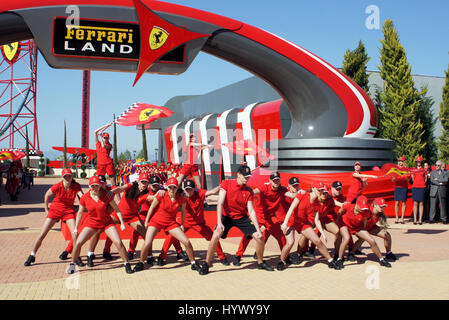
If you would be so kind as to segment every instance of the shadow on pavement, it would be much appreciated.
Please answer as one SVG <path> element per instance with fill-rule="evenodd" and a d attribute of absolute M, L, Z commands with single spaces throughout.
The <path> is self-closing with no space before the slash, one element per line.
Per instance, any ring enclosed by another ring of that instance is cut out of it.
<path fill-rule="evenodd" d="M 45 212 L 44 208 L 29 208 L 31 209 L 23 208 L 19 208 L 15 209 L 7 208 L 8 209 L 0 210 L 0 217 L 9 217 L 26 215 L 33 212 Z"/>
<path fill-rule="evenodd" d="M 410 229 L 405 233 L 408 234 L 438 234 L 443 233 L 449 231 L 447 230 L 438 230 L 420 229 Z"/>

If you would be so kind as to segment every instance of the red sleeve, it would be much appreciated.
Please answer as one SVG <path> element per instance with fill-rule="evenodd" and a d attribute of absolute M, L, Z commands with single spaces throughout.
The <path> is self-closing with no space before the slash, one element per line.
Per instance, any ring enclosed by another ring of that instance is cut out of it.
<path fill-rule="evenodd" d="M 79 204 L 85 208 L 86 208 L 86 203 L 85 198 L 86 194 L 82 196 L 79 203 L 81 203 Z"/>
<path fill-rule="evenodd" d="M 74 188 L 76 192 L 78 192 L 82 190 L 81 185 L 80 184 L 76 182 Z"/>
<path fill-rule="evenodd" d="M 156 194 L 156 198 L 160 204 L 161 200 L 162 202 L 163 196 L 161 196 L 159 192 Z"/>
<path fill-rule="evenodd" d="M 178 201 L 180 205 L 182 205 L 187 202 L 187 200 L 184 196 L 179 194 L 178 197 Z"/>
<path fill-rule="evenodd" d="M 228 181 L 230 180 L 226 180 L 222 181 L 220 185 L 220 189 L 222 189 L 226 191 L 227 191 L 228 187 Z"/>
<path fill-rule="evenodd" d="M 306 194 L 303 194 L 300 192 L 299 191 L 295 198 L 299 200 L 300 202 L 302 199 L 305 195 Z"/>
<path fill-rule="evenodd" d="M 207 190 L 203 189 L 199 189 L 199 196 L 202 201 L 204 201 L 204 200 L 206 197 Z"/>
<path fill-rule="evenodd" d="M 249 187 L 247 187 L 248 192 L 249 190 L 249 194 L 247 200 L 248 201 L 253 201 L 254 195 L 254 194 L 253 190 Z"/>
<path fill-rule="evenodd" d="M 342 207 L 343 211 L 347 212 L 349 209 L 351 205 L 350 203 L 344 203 Z"/>
<path fill-rule="evenodd" d="M 59 191 L 60 187 L 60 186 L 59 182 L 58 184 L 53 185 L 51 188 L 52 193 L 55 194 Z"/>

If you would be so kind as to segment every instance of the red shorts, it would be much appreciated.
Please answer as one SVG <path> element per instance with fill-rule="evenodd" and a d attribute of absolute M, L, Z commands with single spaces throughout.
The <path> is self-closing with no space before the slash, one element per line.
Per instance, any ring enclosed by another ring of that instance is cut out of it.
<path fill-rule="evenodd" d="M 58 221 L 60 220 L 64 222 L 69 220 L 71 219 L 75 219 L 75 216 L 76 214 L 74 210 L 68 210 L 62 211 L 54 209 L 50 209 L 48 212 L 47 218 L 49 218 Z"/>
<path fill-rule="evenodd" d="M 299 233 L 306 230 L 310 228 L 315 228 L 308 222 L 304 222 L 297 220 L 293 220 L 293 222 L 289 222 L 288 225 L 288 227 L 292 227 L 293 228 Z"/>
<path fill-rule="evenodd" d="M 326 225 L 326 224 L 334 222 L 333 219 L 332 219 L 328 216 L 327 216 L 323 218 L 320 218 L 320 223 L 321 221 L 322 226 Z"/>
<path fill-rule="evenodd" d="M 179 172 L 185 176 L 199 176 L 199 168 L 198 164 L 191 165 L 187 164 L 184 164 L 182 167 L 181 172 Z"/>
<path fill-rule="evenodd" d="M 107 174 L 110 177 L 115 175 L 115 171 L 113 163 L 108 163 L 110 164 L 97 164 L 97 168 L 96 175 L 103 175 L 103 176 Z"/>
<path fill-rule="evenodd" d="M 348 225 L 344 222 L 342 218 L 340 218 L 338 225 L 339 228 L 346 227 L 351 235 L 353 235 L 362 230 L 364 230 L 360 227 L 355 227 Z"/>
<path fill-rule="evenodd" d="M 176 228 L 180 228 L 180 225 L 175 221 L 169 223 L 165 223 L 160 220 L 159 220 L 154 219 L 150 220 L 148 227 L 154 227 L 160 230 L 163 230 L 167 232 Z"/>
<path fill-rule="evenodd" d="M 277 217 L 274 213 L 272 214 L 257 214 L 257 218 L 258 220 L 259 226 L 264 226 L 267 228 L 278 223 L 280 224 L 283 223 L 283 219 L 282 221 L 279 221 Z"/>
<path fill-rule="evenodd" d="M 126 223 L 130 224 L 137 221 L 140 221 L 140 219 L 138 215 L 123 215 L 122 213 L 122 217 L 125 224 Z M 120 221 L 116 212 L 115 211 L 110 215 L 115 218 L 119 221 Z"/>
<path fill-rule="evenodd" d="M 102 222 L 99 222 L 93 221 L 89 219 L 85 222 L 84 227 L 86 227 L 97 230 L 107 230 L 108 228 L 115 227 L 115 224 L 111 218 L 108 218 L 110 219 Z"/>

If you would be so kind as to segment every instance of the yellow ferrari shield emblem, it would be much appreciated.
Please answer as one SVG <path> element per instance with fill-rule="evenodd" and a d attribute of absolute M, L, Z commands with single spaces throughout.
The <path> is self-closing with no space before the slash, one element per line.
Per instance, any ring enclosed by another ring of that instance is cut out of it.
<path fill-rule="evenodd" d="M 169 33 L 162 28 L 154 26 L 152 30 L 150 36 L 149 42 L 151 50 L 155 50 L 160 48 L 164 45 L 168 38 L 169 37 Z"/>
<path fill-rule="evenodd" d="M 19 52 L 18 50 L 19 48 L 19 42 L 16 42 L 4 45 L 3 46 L 3 50 L 5 58 L 10 62 L 13 62 L 14 58 L 15 59 Z"/>
<path fill-rule="evenodd" d="M 161 113 L 161 111 L 155 109 L 149 108 L 142 110 L 139 116 L 139 120 L 141 121 L 145 121 L 147 120 L 151 117 L 153 117 Z"/>

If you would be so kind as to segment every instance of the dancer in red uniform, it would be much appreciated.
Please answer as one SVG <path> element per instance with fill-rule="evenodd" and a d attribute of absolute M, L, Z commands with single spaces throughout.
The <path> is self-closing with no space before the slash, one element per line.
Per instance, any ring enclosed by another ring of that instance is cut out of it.
<path fill-rule="evenodd" d="M 404 174 L 406 175 L 396 177 L 394 176 L 391 178 L 394 183 L 394 189 L 395 211 L 396 220 L 395 223 L 398 224 L 399 222 L 398 214 L 399 212 L 399 205 L 402 204 L 401 213 L 402 211 L 401 220 L 401 224 L 404 224 L 404 217 L 406 210 L 408 187 L 410 178 L 410 174 Z M 399 170 L 404 171 L 410 170 L 404 166 L 405 157 L 398 157 L 398 166 Z"/>
<path fill-rule="evenodd" d="M 347 202 L 352 203 L 358 196 L 362 195 L 362 190 L 366 187 L 367 183 L 367 179 L 370 178 L 377 179 L 378 177 L 374 175 L 361 174 L 361 170 L 362 166 L 361 162 L 357 161 L 354 165 L 355 170 L 353 174 L 353 178 L 348 190 L 348 192 L 346 198 Z"/>
<path fill-rule="evenodd" d="M 73 252 L 72 262 L 67 269 L 67 273 L 71 274 L 75 272 L 75 262 L 79 256 L 81 248 L 86 241 L 97 232 L 103 230 L 112 241 L 117 248 L 124 263 L 125 269 L 128 274 L 133 272 L 127 258 L 126 251 L 119 234 L 111 217 L 108 210 L 109 205 L 115 210 L 120 221 L 122 232 L 125 228 L 125 226 L 120 210 L 113 199 L 113 193 L 105 191 L 101 189 L 101 182 L 98 176 L 94 176 L 89 179 L 89 185 L 90 191 L 85 194 L 81 197 L 79 209 L 76 220 L 76 225 L 72 235 L 76 240 Z M 85 226 L 79 235 L 77 230 L 85 208 L 87 211 L 87 218 Z"/>
<path fill-rule="evenodd" d="M 109 133 L 104 132 L 112 123 L 106 125 L 95 130 L 94 134 L 96 146 L 97 162 L 97 168 L 96 175 L 99 176 L 103 175 L 104 176 L 107 174 L 111 180 L 111 185 L 116 185 L 115 178 L 115 170 L 114 166 L 113 161 L 110 156 L 110 153 L 112 149 L 112 144 L 109 143 Z M 101 134 L 101 138 L 98 137 L 99 134 Z"/>
<path fill-rule="evenodd" d="M 411 176 L 413 183 L 412 188 L 413 210 L 413 216 L 414 220 L 413 224 L 422 224 L 426 188 L 426 184 L 428 177 L 427 172 L 422 166 L 423 157 L 419 156 L 416 159 L 416 167 L 411 170 Z M 420 217 L 418 221 L 418 216 Z M 419 210 L 419 216 L 418 214 Z"/>
<path fill-rule="evenodd" d="M 186 199 L 182 194 L 177 192 L 178 188 L 178 181 L 174 178 L 170 178 L 167 182 L 168 192 L 158 192 L 149 209 L 145 222 L 145 226 L 148 226 L 144 245 L 141 252 L 140 260 L 135 266 L 134 271 L 140 271 L 144 269 L 145 258 L 154 239 L 160 230 L 166 230 L 183 244 L 186 248 L 186 252 L 191 264 L 192 270 L 199 270 L 199 265 L 195 260 L 193 248 L 190 241 L 186 236 L 184 232 L 184 227 L 186 212 Z M 179 209 L 180 207 L 182 213 L 181 220 L 181 225 L 176 222 L 176 215 Z"/>
<path fill-rule="evenodd" d="M 30 266 L 35 260 L 35 256 L 42 243 L 42 242 L 55 223 L 61 220 L 66 223 L 72 235 L 75 230 L 75 220 L 74 201 L 77 196 L 82 196 L 82 193 L 80 184 L 74 181 L 71 169 L 64 169 L 62 172 L 62 181 L 52 186 L 45 194 L 44 199 L 45 210 L 47 217 L 42 228 L 39 236 L 34 245 L 33 250 L 24 264 L 26 266 Z M 76 258 L 75 262 L 80 266 L 84 265 L 80 258 Z M 49 209 L 49 198 L 54 196 L 53 200 Z"/>
<path fill-rule="evenodd" d="M 201 184 L 199 176 L 199 169 L 198 165 L 199 161 L 199 157 L 201 156 L 201 151 L 206 148 L 212 148 L 212 145 L 201 144 L 196 142 L 196 138 L 194 134 L 190 134 L 189 138 L 189 142 L 187 145 L 187 156 L 180 173 L 178 178 L 178 184 L 181 184 L 185 177 L 192 176 L 198 188 L 201 188 Z"/>
<path fill-rule="evenodd" d="M 219 186 L 209 191 L 202 189 L 195 189 L 195 184 L 193 180 L 185 180 L 184 185 L 184 190 L 186 194 L 186 216 L 184 226 L 184 232 L 186 232 L 190 229 L 193 229 L 202 235 L 207 241 L 211 240 L 213 233 L 212 229 L 208 226 L 206 224 L 204 217 L 204 204 L 206 197 L 218 194 L 220 189 Z M 158 265 L 163 265 L 163 262 L 166 257 L 168 249 L 173 244 L 180 246 L 179 241 L 175 239 L 172 235 L 168 235 L 163 245 L 158 261 Z M 220 243 L 217 244 L 217 255 L 220 261 L 224 265 L 230 265 L 221 247 Z M 181 224 L 181 217 L 177 216 L 177 222 Z"/>
<path fill-rule="evenodd" d="M 380 237 L 384 240 L 384 244 L 386 251 L 385 258 L 393 261 L 397 260 L 396 256 L 391 252 L 392 244 L 392 239 L 390 234 L 387 230 L 388 228 L 387 219 L 384 213 L 384 209 L 387 205 L 383 198 L 375 198 L 370 209 L 371 215 L 367 222 L 366 229 L 370 234 Z M 359 238 L 352 249 L 353 255 L 360 248 L 364 241 L 364 240 Z"/>
<path fill-rule="evenodd" d="M 337 223 L 340 229 L 340 234 L 342 238 L 337 261 L 337 265 L 341 268 L 343 268 L 343 256 L 349 241 L 349 238 L 354 234 L 361 239 L 368 242 L 372 250 L 379 259 L 380 266 L 391 267 L 388 261 L 384 259 L 375 241 L 366 229 L 367 222 L 371 215 L 368 204 L 368 199 L 364 196 L 359 196 L 357 199 L 355 204 L 349 203 L 344 204 L 340 209 L 338 214 Z"/>
<path fill-rule="evenodd" d="M 125 191 L 122 196 L 118 205 L 119 209 L 122 214 L 123 221 L 129 225 L 143 237 L 145 238 L 146 230 L 138 215 L 139 209 L 139 205 L 138 201 L 139 197 L 148 193 L 149 178 L 148 174 L 141 172 L 139 176 L 138 182 L 133 182 L 132 184 L 128 184 Z M 103 252 L 110 254 L 111 244 L 112 246 L 112 240 L 108 237 L 106 240 Z M 116 212 L 114 212 L 110 215 L 115 224 L 121 224 L 120 220 Z M 91 256 L 91 252 L 88 253 L 88 266 L 93 267 L 94 265 Z"/>
<path fill-rule="evenodd" d="M 259 225 L 265 227 L 263 234 L 265 244 L 270 235 L 273 235 L 277 241 L 281 251 L 286 242 L 285 237 L 280 227 L 280 223 L 277 217 L 276 213 L 284 209 L 282 205 L 283 198 L 290 196 L 293 200 L 297 193 L 289 193 L 287 188 L 281 185 L 281 180 L 279 172 L 276 171 L 270 174 L 270 181 L 254 189 L 253 190 L 254 195 L 259 195 L 258 199 L 255 203 L 254 207 L 257 217 Z M 239 267 L 241 258 L 251 240 L 244 236 L 243 235 L 238 249 L 235 255 L 233 264 Z M 255 253 L 253 258 L 257 259 L 257 253 Z"/>
<path fill-rule="evenodd" d="M 263 260 L 264 243 L 262 234 L 259 227 L 256 213 L 253 206 L 253 190 L 246 185 L 251 175 L 251 170 L 248 166 L 242 165 L 238 170 L 236 179 L 222 181 L 220 188 L 217 209 L 217 224 L 208 248 L 206 260 L 201 266 L 199 271 L 200 275 L 205 275 L 209 273 L 209 269 L 212 265 L 212 260 L 220 238 L 226 238 L 230 229 L 235 226 L 240 229 L 245 236 L 249 238 L 253 238 L 256 242 L 257 262 L 257 268 L 269 271 L 275 270 Z"/>
<path fill-rule="evenodd" d="M 151 204 L 159 190 L 163 190 L 159 177 L 155 175 L 149 176 L 149 184 L 148 193 L 140 196 L 138 200 L 138 205 L 140 206 L 139 215 L 140 221 L 144 222 Z M 128 259 L 131 260 L 134 258 L 135 249 L 137 245 L 140 234 L 137 230 L 134 230 L 131 237 L 130 242 L 128 253 Z M 154 263 L 154 259 L 152 255 L 152 248 L 150 248 L 147 258 L 147 263 L 151 265 Z M 145 237 L 142 238 L 145 239 Z"/>
<path fill-rule="evenodd" d="M 287 267 L 287 263 L 286 259 L 295 241 L 295 230 L 299 233 L 303 235 L 306 239 L 311 240 L 316 247 L 328 262 L 329 268 L 333 268 L 339 270 L 339 268 L 335 263 L 330 255 L 326 246 L 320 239 L 313 229 L 317 226 L 322 235 L 323 231 L 319 222 L 319 198 L 327 198 L 325 185 L 321 182 L 313 183 L 312 192 L 304 194 L 299 193 L 293 201 L 287 213 L 284 221 L 280 227 L 286 236 L 286 244 L 281 253 L 281 260 L 278 265 L 278 270 L 283 270 Z M 289 218 L 294 214 L 293 219 Z"/>

